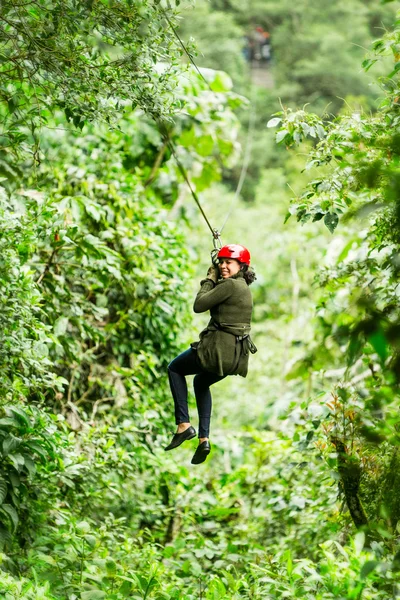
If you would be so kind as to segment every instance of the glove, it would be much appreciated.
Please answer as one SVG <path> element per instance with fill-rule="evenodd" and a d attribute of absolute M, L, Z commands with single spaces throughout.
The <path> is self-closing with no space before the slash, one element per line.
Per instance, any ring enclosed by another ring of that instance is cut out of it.
<path fill-rule="evenodd" d="M 214 265 L 211 265 L 208 270 L 206 278 L 211 280 L 216 284 L 218 280 L 219 272 L 218 268 Z"/>
<path fill-rule="evenodd" d="M 211 252 L 211 260 L 213 265 L 218 266 L 219 263 L 218 258 L 219 248 L 214 248 Z"/>

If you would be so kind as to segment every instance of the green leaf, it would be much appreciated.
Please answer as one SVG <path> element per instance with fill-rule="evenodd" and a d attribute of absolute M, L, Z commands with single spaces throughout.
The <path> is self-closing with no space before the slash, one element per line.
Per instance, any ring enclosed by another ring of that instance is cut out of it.
<path fill-rule="evenodd" d="M 2 447 L 3 449 L 3 454 L 6 456 L 12 453 L 21 445 L 23 439 L 15 437 L 14 435 L 10 433 L 3 441 Z"/>
<path fill-rule="evenodd" d="M 91 535 L 85 535 L 83 536 L 85 540 L 91 548 L 95 548 L 97 543 L 97 540 L 95 536 Z"/>
<path fill-rule="evenodd" d="M 371 560 L 364 563 L 361 569 L 360 575 L 361 579 L 365 579 L 370 573 L 374 571 L 379 562 L 375 560 Z"/>
<path fill-rule="evenodd" d="M 60 317 L 54 322 L 53 331 L 54 329 L 54 334 L 58 337 L 65 334 L 68 326 L 69 320 L 67 317 Z"/>
<path fill-rule="evenodd" d="M 324 219 L 324 223 L 330 232 L 333 234 L 337 226 L 339 221 L 339 216 L 335 213 L 327 213 Z"/>
<path fill-rule="evenodd" d="M 267 128 L 273 128 L 277 126 L 281 123 L 282 119 L 277 117 L 270 119 L 267 123 Z"/>
<path fill-rule="evenodd" d="M 14 418 L 9 417 L 5 417 L 0 419 L 0 429 L 2 428 L 6 428 L 14 426 L 14 427 L 18 424 Z"/>
<path fill-rule="evenodd" d="M 387 342 L 386 338 L 382 330 L 380 330 L 368 336 L 369 341 L 380 358 L 382 362 L 386 362 L 385 361 L 388 355 Z"/>
<path fill-rule="evenodd" d="M 287 212 L 285 216 L 285 220 L 283 222 L 284 226 L 287 223 L 292 215 L 292 213 L 291 212 Z"/>
<path fill-rule="evenodd" d="M 326 136 L 326 132 L 324 128 L 321 124 L 317 123 L 316 126 L 316 130 L 319 138 L 322 139 Z"/>
<path fill-rule="evenodd" d="M 362 66 L 365 71 L 368 71 L 377 61 L 377 59 L 367 59 L 362 62 Z"/>
<path fill-rule="evenodd" d="M 7 492 L 8 490 L 6 482 L 2 479 L 0 481 L 0 505 L 3 504 L 4 501 L 7 495 Z"/>
<path fill-rule="evenodd" d="M 90 216 L 98 223 L 101 219 L 101 212 L 94 202 L 88 202 L 86 203 L 85 204 L 85 209 L 86 213 Z"/>
<path fill-rule="evenodd" d="M 130 582 L 126 581 L 124 581 L 120 587 L 119 592 L 119 593 L 123 595 L 123 597 L 129 597 L 132 589 L 132 586 Z"/>
<path fill-rule="evenodd" d="M 19 476 L 18 474 L 14 472 L 10 472 L 9 474 L 9 478 L 11 483 L 14 490 L 18 489 L 21 485 L 21 481 Z"/>
<path fill-rule="evenodd" d="M 197 138 L 195 146 L 196 150 L 200 156 L 206 157 L 210 155 L 212 153 L 214 146 L 214 141 L 211 135 L 204 135 L 198 138 Z"/>
<path fill-rule="evenodd" d="M 117 567 L 115 562 L 112 560 L 110 559 L 106 561 L 106 565 L 107 575 L 110 577 L 114 577 L 117 571 Z"/>
<path fill-rule="evenodd" d="M 89 523 L 85 521 L 81 521 L 76 524 L 76 529 L 80 534 L 89 532 L 91 528 Z"/>
<path fill-rule="evenodd" d="M 34 452 L 40 455 L 42 458 L 47 459 L 48 457 L 48 452 L 39 441 L 34 440 L 30 440 L 24 444 L 25 449 L 28 448 L 32 450 Z"/>
<path fill-rule="evenodd" d="M 286 137 L 289 133 L 288 130 L 284 129 L 279 131 L 278 131 L 276 135 L 276 143 L 279 143 L 286 138 Z"/>
<path fill-rule="evenodd" d="M 12 537 L 10 533 L 4 526 L 0 525 L 0 549 L 4 548 L 4 546 L 7 542 L 11 542 L 12 541 Z"/>
<path fill-rule="evenodd" d="M 31 426 L 31 421 L 28 415 L 25 410 L 18 406 L 10 406 L 12 407 L 8 407 L 8 409 L 12 414 L 15 418 L 18 421 L 22 424 L 26 425 L 29 429 Z"/>
<path fill-rule="evenodd" d="M 30 476 L 34 476 L 36 473 L 36 466 L 34 462 L 30 456 L 24 455 L 23 454 L 24 459 L 24 463 L 27 470 Z"/>
<path fill-rule="evenodd" d="M 101 600 L 107 596 L 106 592 L 96 589 L 98 590 L 94 590 L 86 591 L 81 593 L 81 600 Z"/>
<path fill-rule="evenodd" d="M 10 454 L 9 453 L 8 458 L 13 465 L 17 472 L 21 472 L 22 469 L 25 463 L 24 458 L 21 453 L 17 453 L 15 454 Z"/>
<path fill-rule="evenodd" d="M 392 565 L 392 569 L 395 571 L 400 571 L 400 550 L 398 550 L 394 556 Z"/>
<path fill-rule="evenodd" d="M 4 504 L 0 507 L 0 511 L 1 511 L 7 514 L 10 518 L 13 525 L 13 530 L 15 531 L 18 525 L 19 521 L 18 515 L 14 507 L 9 504 Z"/>
<path fill-rule="evenodd" d="M 399 72 L 400 68 L 400 62 L 396 62 L 393 71 L 387 76 L 390 78 L 391 78 Z"/>
<path fill-rule="evenodd" d="M 232 87 L 232 81 L 228 74 L 223 71 L 217 71 L 215 77 L 210 83 L 210 87 L 212 91 L 217 92 L 225 92 L 229 91 Z"/>

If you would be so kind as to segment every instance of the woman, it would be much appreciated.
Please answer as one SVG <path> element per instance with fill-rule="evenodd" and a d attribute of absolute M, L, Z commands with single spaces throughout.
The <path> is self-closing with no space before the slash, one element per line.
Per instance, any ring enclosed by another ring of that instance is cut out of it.
<path fill-rule="evenodd" d="M 218 253 L 218 266 L 211 265 L 194 302 L 194 312 L 199 313 L 210 310 L 211 319 L 207 327 L 200 335 L 200 341 L 191 344 L 191 348 L 181 354 L 170 363 L 168 370 L 171 391 L 174 399 L 177 430 L 166 450 L 172 450 L 185 441 L 194 438 L 196 433 L 190 422 L 188 410 L 188 392 L 185 376 L 195 374 L 194 387 L 199 418 L 199 444 L 191 462 L 197 464 L 204 462 L 210 452 L 209 429 L 212 403 L 210 386 L 230 375 L 247 376 L 249 351 L 253 353 L 257 351 L 249 336 L 252 311 L 252 296 L 248 287 L 255 279 L 255 273 L 250 267 L 250 252 L 244 247 L 237 244 L 223 246 Z"/>

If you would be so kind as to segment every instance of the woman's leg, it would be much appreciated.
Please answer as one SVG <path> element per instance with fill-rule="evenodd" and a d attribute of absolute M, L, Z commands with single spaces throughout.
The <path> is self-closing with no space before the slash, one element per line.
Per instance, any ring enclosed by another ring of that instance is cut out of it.
<path fill-rule="evenodd" d="M 171 391 L 174 400 L 175 410 L 175 419 L 178 426 L 181 424 L 185 426 L 180 429 L 183 430 L 190 426 L 190 421 L 188 409 L 188 392 L 186 380 L 186 375 L 196 374 L 201 370 L 197 361 L 197 352 L 191 348 L 182 353 L 171 362 L 168 367 L 168 374 Z"/>
<path fill-rule="evenodd" d="M 207 372 L 200 372 L 195 377 L 193 382 L 199 418 L 199 434 L 200 442 L 208 439 L 212 406 L 212 399 L 210 390 L 210 386 L 219 381 L 220 381 L 226 377 Z"/>

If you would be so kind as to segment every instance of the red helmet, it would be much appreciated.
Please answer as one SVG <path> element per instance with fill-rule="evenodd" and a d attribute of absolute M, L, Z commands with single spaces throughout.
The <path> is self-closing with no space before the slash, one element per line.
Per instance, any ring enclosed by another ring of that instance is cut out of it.
<path fill-rule="evenodd" d="M 230 244 L 224 246 L 220 249 L 218 253 L 217 258 L 230 258 L 238 260 L 240 262 L 245 264 L 249 266 L 250 264 L 250 253 L 244 246 L 237 244 Z"/>

